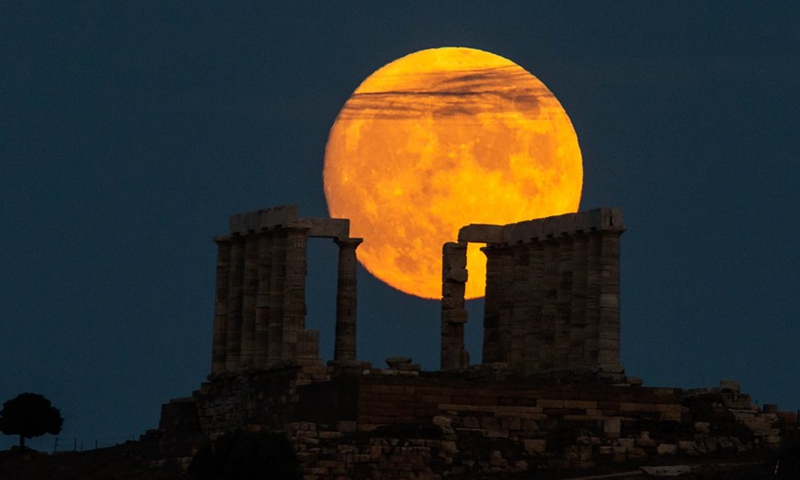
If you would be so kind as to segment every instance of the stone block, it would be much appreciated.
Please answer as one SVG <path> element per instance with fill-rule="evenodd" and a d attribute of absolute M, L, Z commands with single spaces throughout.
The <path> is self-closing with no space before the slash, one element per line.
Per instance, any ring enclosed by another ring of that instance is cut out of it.
<path fill-rule="evenodd" d="M 452 424 L 452 419 L 444 416 L 437 415 L 432 418 L 432 423 L 435 425 L 445 428 L 450 428 Z"/>
<path fill-rule="evenodd" d="M 741 389 L 739 380 L 731 379 L 721 379 L 719 386 L 720 391 L 725 391 L 739 393 Z"/>
<path fill-rule="evenodd" d="M 628 449 L 634 448 L 635 447 L 636 439 L 632 438 L 618 438 L 617 441 L 618 444 L 627 448 Z"/>
<path fill-rule="evenodd" d="M 705 434 L 710 433 L 710 423 L 708 422 L 694 422 L 694 430 L 699 433 L 703 433 Z"/>
<path fill-rule="evenodd" d="M 609 438 L 618 438 L 620 434 L 621 430 L 621 419 L 618 417 L 607 418 L 603 423 L 603 428 L 605 435 Z"/>
<path fill-rule="evenodd" d="M 629 458 L 641 458 L 646 456 L 647 454 L 644 448 L 634 447 L 627 450 L 627 454 Z"/>
<path fill-rule="evenodd" d="M 503 243 L 503 227 L 498 225 L 484 224 L 471 224 L 460 228 L 458 235 L 458 241 L 461 242 L 486 243 L 492 244 Z"/>
<path fill-rule="evenodd" d="M 613 454 L 613 448 L 615 447 L 608 445 L 603 445 L 598 447 L 598 454 L 601 455 L 609 455 Z"/>
<path fill-rule="evenodd" d="M 677 454 L 678 448 L 678 444 L 666 443 L 661 443 L 656 448 L 657 454 L 660 456 L 673 456 Z"/>
<path fill-rule="evenodd" d="M 565 404 L 564 400 L 542 399 L 537 399 L 536 406 L 541 408 L 556 409 L 561 409 L 565 408 Z"/>
<path fill-rule="evenodd" d="M 541 454 L 546 452 L 547 443 L 545 439 L 524 439 L 523 443 L 525 450 L 528 454 Z"/>
<path fill-rule="evenodd" d="M 261 224 L 261 228 L 288 227 L 290 223 L 297 221 L 297 205 L 289 205 L 262 210 L 260 218 Z"/>
<path fill-rule="evenodd" d="M 459 450 L 455 441 L 446 440 L 442 440 L 444 441 L 441 441 L 441 446 L 442 450 L 446 453 L 453 454 L 457 454 Z"/>
<path fill-rule="evenodd" d="M 298 226 L 308 228 L 308 235 L 312 237 L 316 237 L 342 239 L 349 238 L 350 220 L 346 219 L 322 218 L 301 218 L 289 225 L 292 226 Z"/>
<path fill-rule="evenodd" d="M 702 444 L 706 452 L 710 453 L 714 452 L 718 450 L 718 441 L 716 437 L 712 437 L 705 439 L 705 440 Z"/>

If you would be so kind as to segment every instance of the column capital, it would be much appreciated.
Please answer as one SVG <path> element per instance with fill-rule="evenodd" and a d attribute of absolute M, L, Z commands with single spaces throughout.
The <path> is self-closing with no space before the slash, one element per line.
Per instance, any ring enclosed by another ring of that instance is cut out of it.
<path fill-rule="evenodd" d="M 353 238 L 350 237 L 346 238 L 334 238 L 334 242 L 342 249 L 347 248 L 351 248 L 355 249 L 363 242 L 363 238 Z"/>

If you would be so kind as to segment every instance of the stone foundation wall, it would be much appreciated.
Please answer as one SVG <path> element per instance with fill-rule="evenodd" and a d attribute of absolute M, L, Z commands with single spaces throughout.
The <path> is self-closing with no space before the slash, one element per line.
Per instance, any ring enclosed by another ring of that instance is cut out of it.
<path fill-rule="evenodd" d="M 650 463 L 658 459 L 736 453 L 779 444 L 779 415 L 760 412 L 747 395 L 716 390 L 690 395 L 680 389 L 610 386 L 575 386 L 561 385 L 533 388 L 523 382 L 483 383 L 440 375 L 425 377 L 364 377 L 339 384 L 334 380 L 319 391 L 339 400 L 335 406 L 315 417 L 307 407 L 298 408 L 297 422 L 289 423 L 286 430 L 295 443 L 307 480 L 350 478 L 470 478 L 573 469 L 582 469 L 628 462 Z M 338 421 L 327 415 L 332 411 L 350 412 L 350 418 Z M 356 389 L 357 395 L 344 398 L 337 393 Z M 311 397 L 304 398 L 301 391 L 300 403 L 314 401 Z"/>
<path fill-rule="evenodd" d="M 161 447 L 185 465 L 191 458 L 191 448 L 183 448 L 237 429 L 284 431 L 296 449 L 306 480 L 365 478 L 403 479 L 420 478 L 473 478 L 484 476 L 502 478 L 516 474 L 610 466 L 624 462 L 653 462 L 661 459 L 733 453 L 779 445 L 782 426 L 797 420 L 779 412 L 765 413 L 750 403 L 750 397 L 728 388 L 686 392 L 680 389 L 613 385 L 532 385 L 528 378 L 483 379 L 465 374 L 366 369 L 367 373 L 340 375 L 334 367 L 307 368 L 290 366 L 266 371 L 214 377 L 190 398 L 176 400 L 164 406 L 160 428 Z"/>

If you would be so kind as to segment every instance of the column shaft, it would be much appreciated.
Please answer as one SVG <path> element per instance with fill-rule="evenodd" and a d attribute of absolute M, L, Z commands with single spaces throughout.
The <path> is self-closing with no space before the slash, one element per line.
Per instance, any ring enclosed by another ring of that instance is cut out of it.
<path fill-rule="evenodd" d="M 341 362 L 354 362 L 357 358 L 356 339 L 357 321 L 357 262 L 356 249 L 363 239 L 357 238 L 348 238 L 346 239 L 336 239 L 335 243 L 339 246 L 335 336 L 334 361 Z"/>
<path fill-rule="evenodd" d="M 212 352 L 212 373 L 220 373 L 225 371 L 226 353 L 226 340 L 228 311 L 229 277 L 231 250 L 231 245 L 228 237 L 219 237 L 215 239 L 218 248 L 217 255 L 215 297 L 215 309 Z"/>
<path fill-rule="evenodd" d="M 490 246 L 480 248 L 486 256 L 486 279 L 483 327 L 482 364 L 501 362 L 500 351 L 498 326 L 501 289 L 500 252 L 497 248 Z"/>
<path fill-rule="evenodd" d="M 305 280 L 307 272 L 307 262 L 306 253 L 308 233 L 308 228 L 296 227 L 288 227 L 286 231 L 286 267 L 283 321 L 282 354 L 283 360 L 295 361 L 299 359 L 297 349 L 300 332 L 304 330 L 304 322 L 306 310 L 305 301 Z"/>
<path fill-rule="evenodd" d="M 286 279 L 286 262 L 287 242 L 285 229 L 279 228 L 271 232 L 271 239 L 272 247 L 270 251 L 271 266 L 268 299 L 269 310 L 268 319 L 268 346 L 267 350 L 268 362 L 270 366 L 280 362 L 283 357 L 284 303 Z"/>
<path fill-rule="evenodd" d="M 241 346 L 240 366 L 246 368 L 253 366 L 255 337 L 256 307 L 259 278 L 258 279 L 259 242 L 258 235 L 252 234 L 245 237 L 245 252 L 243 280 L 242 321 Z"/>
<path fill-rule="evenodd" d="M 466 267 L 467 255 L 467 243 L 460 243 L 448 242 L 443 245 L 442 266 L 441 339 L 441 370 L 463 368 L 469 365 L 468 355 L 464 347 L 464 325 L 467 320 L 467 313 L 464 307 L 465 286 L 468 275 Z"/>
<path fill-rule="evenodd" d="M 231 258 L 229 276 L 228 309 L 226 335 L 226 370 L 231 371 L 238 369 L 240 364 L 242 317 L 243 283 L 244 265 L 244 240 L 239 236 L 231 236 Z"/>
<path fill-rule="evenodd" d="M 258 258 L 258 286 L 256 303 L 255 334 L 253 350 L 253 365 L 258 368 L 265 368 L 268 364 L 269 332 L 270 304 L 270 283 L 272 279 L 272 251 L 273 245 L 272 238 L 269 232 L 263 232 L 259 235 Z"/>
<path fill-rule="evenodd" d="M 600 258 L 602 283 L 600 289 L 600 311 L 598 328 L 599 332 L 599 356 L 598 361 L 601 365 L 616 369 L 620 364 L 619 350 L 620 336 L 620 276 L 619 247 L 620 231 L 602 231 Z"/>

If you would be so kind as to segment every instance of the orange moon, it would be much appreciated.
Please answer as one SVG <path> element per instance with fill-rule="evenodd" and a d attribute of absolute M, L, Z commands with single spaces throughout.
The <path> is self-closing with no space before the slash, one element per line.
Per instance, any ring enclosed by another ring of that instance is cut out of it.
<path fill-rule="evenodd" d="M 365 79 L 346 102 L 331 129 L 325 153 L 324 190 L 331 216 L 351 219 L 351 236 L 365 239 L 358 249 L 358 259 L 372 275 L 402 292 L 429 299 L 441 298 L 441 253 L 444 242 L 456 241 L 459 228 L 472 223 L 504 224 L 578 211 L 584 174 L 580 149 L 572 123 L 557 99 L 540 80 L 515 63 L 500 56 L 476 49 L 448 47 L 418 51 L 389 63 Z M 478 245 L 468 245 L 466 299 L 485 295 L 485 258 Z"/>

